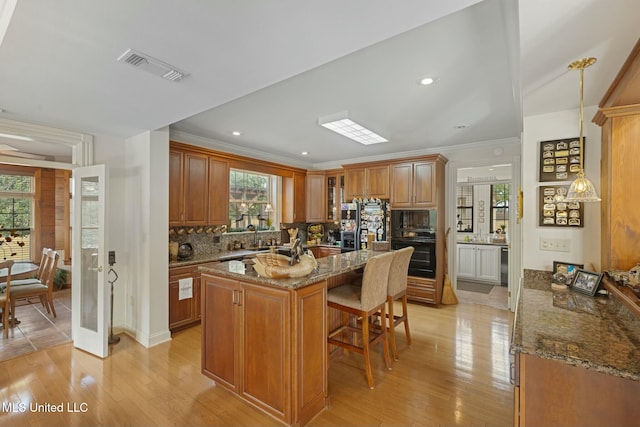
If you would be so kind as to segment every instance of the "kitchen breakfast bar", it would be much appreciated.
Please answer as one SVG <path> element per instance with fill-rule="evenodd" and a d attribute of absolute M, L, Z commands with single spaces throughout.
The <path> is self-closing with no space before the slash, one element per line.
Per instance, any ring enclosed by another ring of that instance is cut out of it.
<path fill-rule="evenodd" d="M 368 260 L 380 252 L 360 250 L 317 259 L 318 267 L 308 276 L 297 278 L 274 279 L 258 276 L 254 270 L 241 261 L 222 262 L 200 267 L 202 282 L 202 373 L 227 388 L 249 403 L 289 425 L 304 425 L 325 408 L 328 402 L 327 370 L 328 366 L 327 335 L 327 323 L 332 321 L 327 314 L 327 289 L 348 282 L 361 273 Z"/>

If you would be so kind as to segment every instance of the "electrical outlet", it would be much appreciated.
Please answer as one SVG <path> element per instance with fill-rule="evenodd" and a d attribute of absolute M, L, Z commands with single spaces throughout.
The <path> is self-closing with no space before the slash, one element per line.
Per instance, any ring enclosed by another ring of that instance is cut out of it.
<path fill-rule="evenodd" d="M 565 252 L 570 252 L 570 239 L 551 238 L 541 237 L 540 236 L 539 245 L 540 250 L 554 251 Z"/>

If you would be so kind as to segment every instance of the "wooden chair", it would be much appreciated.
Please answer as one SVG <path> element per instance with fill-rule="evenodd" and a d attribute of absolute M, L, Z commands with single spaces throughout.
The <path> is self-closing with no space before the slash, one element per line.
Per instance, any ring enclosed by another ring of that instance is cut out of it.
<path fill-rule="evenodd" d="M 15 318 L 15 302 L 18 300 L 38 297 L 48 313 L 52 313 L 53 317 L 57 317 L 53 301 L 53 283 L 55 272 L 57 266 L 59 255 L 57 251 L 49 250 L 47 256 L 49 260 L 47 263 L 47 270 L 44 276 L 44 281 L 14 285 L 10 295 L 11 311 L 13 318 Z"/>
<path fill-rule="evenodd" d="M 388 330 L 390 337 L 392 352 L 394 359 L 398 361 L 398 356 L 395 337 L 395 327 L 404 322 L 404 327 L 408 346 L 411 346 L 411 338 L 410 334 L 407 310 L 407 288 L 408 270 L 411 257 L 414 251 L 413 247 L 409 246 L 393 252 L 394 256 L 390 269 L 389 274 L 387 297 L 388 312 L 387 316 L 388 326 Z M 402 315 L 394 315 L 394 301 L 399 299 L 402 301 Z M 380 319 L 384 319 L 383 315 Z"/>
<path fill-rule="evenodd" d="M 7 273 L 5 285 L 3 293 L 0 293 L 0 308 L 2 308 L 2 318 L 4 333 L 4 338 L 8 339 L 9 321 L 10 302 L 11 288 L 11 271 L 14 261 L 9 259 L 8 261 L 0 262 L 0 269 L 7 269 Z"/>
<path fill-rule="evenodd" d="M 341 325 L 329 333 L 328 343 L 363 354 L 365 361 L 365 366 L 367 381 L 370 388 L 374 387 L 370 358 L 370 349 L 372 345 L 382 341 L 384 358 L 387 369 L 391 369 L 386 332 L 386 328 L 380 328 L 370 324 L 370 318 L 379 311 L 384 320 L 386 309 L 385 310 L 389 271 L 394 254 L 390 252 L 369 258 L 365 267 L 361 287 L 356 284 L 347 284 L 329 290 L 327 294 L 328 306 L 341 311 L 343 313 Z M 361 345 L 354 339 L 353 335 L 361 336 Z M 355 316 L 356 320 L 349 325 L 349 315 Z M 362 320 L 358 327 L 358 318 Z"/>
<path fill-rule="evenodd" d="M 44 276 L 48 271 L 50 259 L 48 255 L 52 249 L 47 248 L 43 248 L 42 254 L 38 270 L 36 276 L 31 278 L 13 280 L 12 284 L 14 287 L 19 285 L 36 283 L 45 281 Z"/>

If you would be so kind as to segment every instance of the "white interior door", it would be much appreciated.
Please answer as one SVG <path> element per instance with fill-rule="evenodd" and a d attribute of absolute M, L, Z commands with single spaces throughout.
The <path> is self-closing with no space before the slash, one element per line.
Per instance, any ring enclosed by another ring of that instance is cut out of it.
<path fill-rule="evenodd" d="M 103 358 L 108 355 L 108 315 L 111 306 L 106 283 L 106 271 L 105 228 L 104 224 L 106 203 L 105 199 L 107 178 L 105 165 L 95 165 L 73 169 L 73 208 L 72 253 L 73 279 L 72 292 L 72 331 L 74 346 Z"/>

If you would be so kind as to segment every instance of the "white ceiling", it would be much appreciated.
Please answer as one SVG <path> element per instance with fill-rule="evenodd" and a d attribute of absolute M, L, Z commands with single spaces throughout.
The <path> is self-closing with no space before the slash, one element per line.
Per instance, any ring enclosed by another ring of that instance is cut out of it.
<path fill-rule="evenodd" d="M 236 1 L 101 0 L 33 0 L 18 2 L 0 52 L 0 117 L 83 132 L 124 138 L 170 125 L 172 135 L 198 141 L 212 147 L 310 168 L 366 159 L 396 157 L 404 153 L 438 151 L 457 144 L 520 138 L 523 112 L 528 116 L 578 107 L 578 75 L 565 71 L 569 62 L 588 55 L 599 59 L 585 74 L 585 105 L 597 104 L 638 38 L 636 17 L 640 15 L 640 0 L 401 0 L 326 0 L 322 2 L 302 2 L 295 0 Z M 347 110 L 354 119 L 389 139 L 389 143 L 364 147 L 318 126 L 318 117 Z M 139 50 L 190 73 L 183 81 L 173 83 L 115 60 L 128 48 Z M 437 83 L 427 88 L 415 84 L 424 74 L 438 77 Z M 0 140 L 29 152 L 43 152 L 36 145 Z M 243 132 L 238 138 L 230 134 L 234 129 Z"/>

